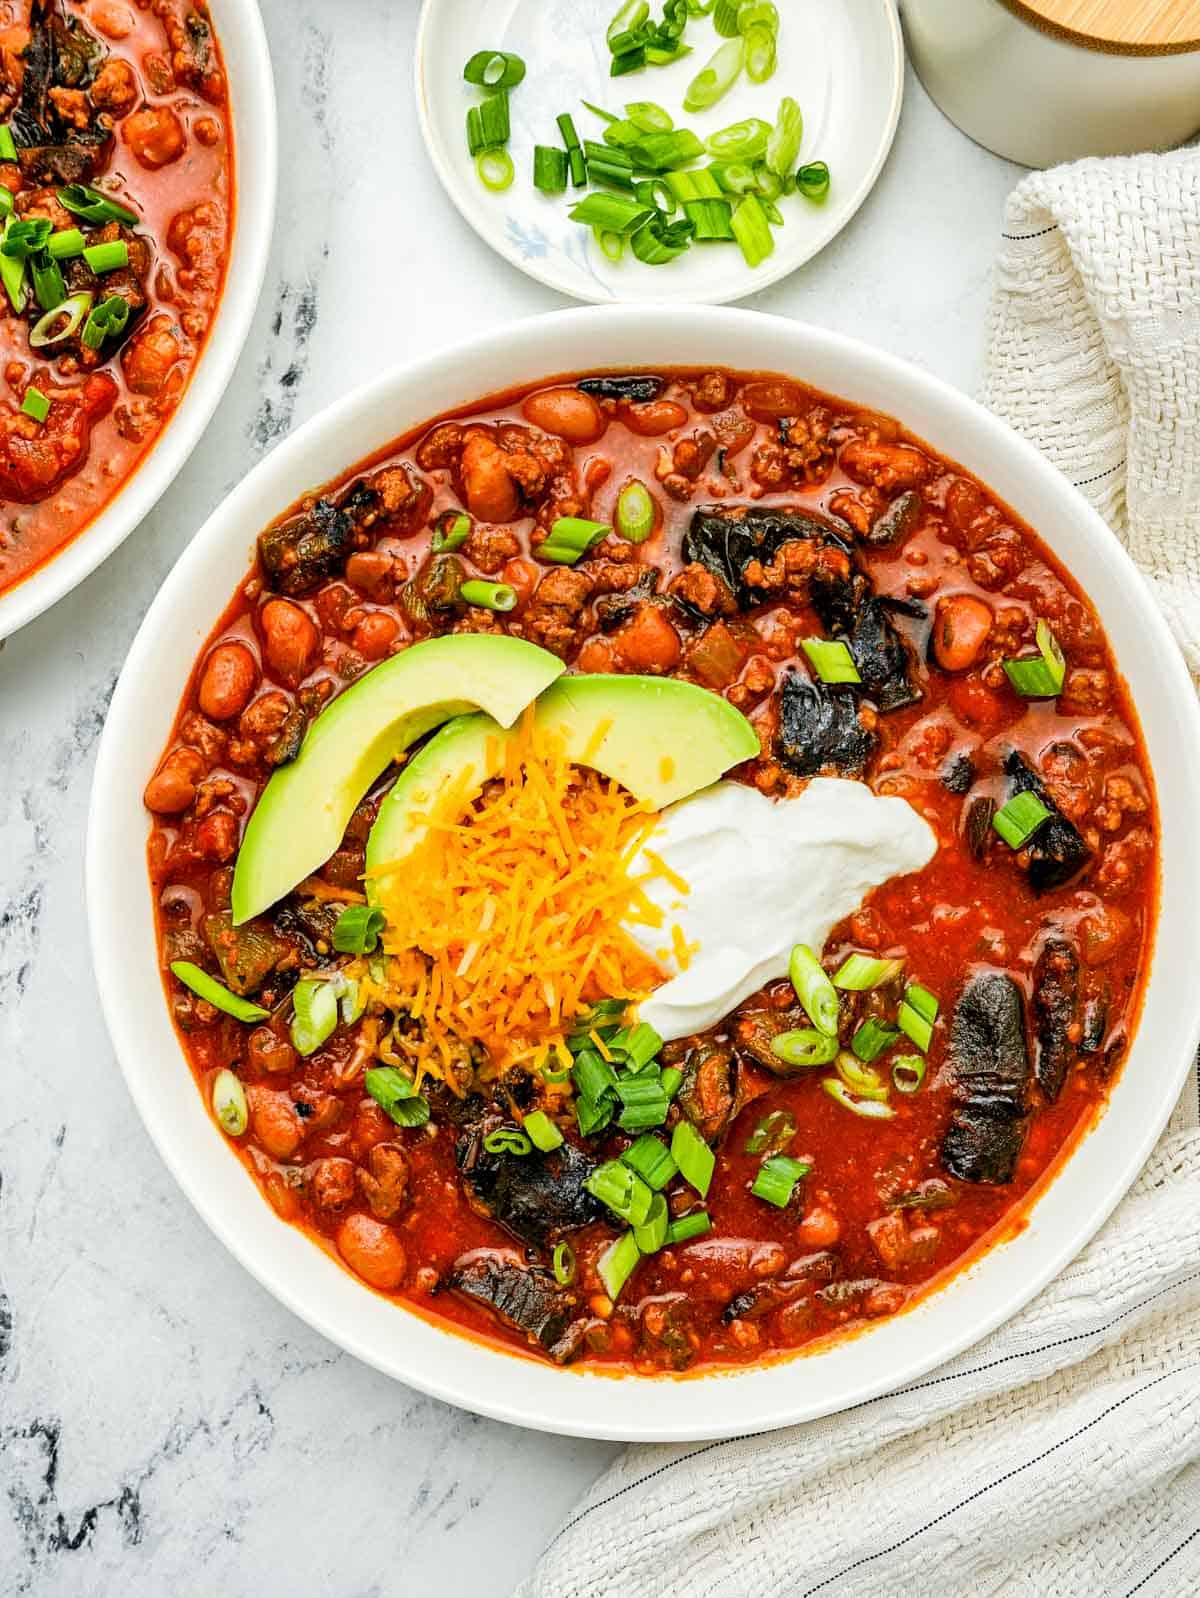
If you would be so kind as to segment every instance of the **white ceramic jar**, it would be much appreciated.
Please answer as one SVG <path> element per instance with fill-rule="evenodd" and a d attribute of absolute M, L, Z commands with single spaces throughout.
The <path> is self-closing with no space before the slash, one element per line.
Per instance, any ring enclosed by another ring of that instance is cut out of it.
<path fill-rule="evenodd" d="M 1091 155 L 1102 156 L 1169 148 L 1181 144 L 1200 129 L 1200 6 L 1166 44 L 1096 37 L 1086 44 L 1080 34 L 1055 31 L 1049 22 L 1035 23 L 1033 16 L 1055 8 L 1026 0 L 900 0 L 910 57 L 925 87 L 944 113 L 973 139 L 998 154 L 1027 166 L 1042 167 Z"/>

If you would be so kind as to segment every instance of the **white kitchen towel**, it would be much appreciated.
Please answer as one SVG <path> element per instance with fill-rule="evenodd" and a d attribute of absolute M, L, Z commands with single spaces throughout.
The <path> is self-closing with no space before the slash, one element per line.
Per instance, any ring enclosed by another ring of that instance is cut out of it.
<path fill-rule="evenodd" d="M 837 1416 L 768 1434 L 716 1443 L 630 1448 L 569 1515 L 517 1598 L 908 1598 L 925 1591 L 949 1598 L 1191 1598 L 1200 1593 L 1200 1146 L 1195 1081 L 1134 1189 L 1083 1255 L 1007 1326 L 923 1381 Z M 1024 179 L 1007 204 L 989 337 L 986 401 L 1041 447 L 1099 508 L 1154 587 L 1194 674 L 1200 677 L 1200 154 L 1193 152 L 1077 164 Z"/>

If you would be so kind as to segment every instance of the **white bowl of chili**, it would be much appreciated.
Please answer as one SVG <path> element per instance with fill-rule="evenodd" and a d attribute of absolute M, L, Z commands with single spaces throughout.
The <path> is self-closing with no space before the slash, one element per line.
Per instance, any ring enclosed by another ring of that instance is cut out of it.
<path fill-rule="evenodd" d="M 179 353 L 158 394 L 150 392 L 151 374 L 136 371 L 128 350 L 96 369 L 100 380 L 112 379 L 117 390 L 91 428 L 90 447 L 81 466 L 55 481 L 46 498 L 4 492 L 10 512 L 0 530 L 0 640 L 18 630 L 78 585 L 129 536 L 160 499 L 197 445 L 232 375 L 249 332 L 266 268 L 273 228 L 277 171 L 277 136 L 274 85 L 266 35 L 256 0 L 211 0 L 211 15 L 227 92 L 178 80 L 116 123 L 114 176 L 102 171 L 96 181 L 132 206 L 159 259 L 192 283 L 160 303 L 151 260 L 149 303 L 139 326 L 151 333 L 167 327 Z M 157 16 L 138 14 L 128 30 L 101 39 L 112 60 L 138 76 L 146 73 L 140 53 L 162 49 L 162 25 Z M 129 154 L 137 139 L 181 139 L 182 155 L 153 166 L 173 145 L 147 149 L 147 165 Z M 34 381 L 50 387 L 59 375 L 49 364 L 35 368 Z M 203 273 L 220 275 L 215 295 L 204 286 Z M 203 231 L 220 238 L 210 261 Z M 189 223 L 204 205 L 218 213 Z"/>
<path fill-rule="evenodd" d="M 1200 788 L 1200 712 L 1181 657 L 1158 610 L 1125 553 L 1081 495 L 1040 454 L 984 409 L 926 372 L 848 338 L 803 324 L 735 311 L 661 306 L 569 311 L 519 323 L 389 374 L 331 407 L 288 439 L 237 488 L 184 551 L 140 628 L 114 696 L 98 755 L 87 846 L 87 897 L 95 972 L 106 1018 L 132 1097 L 170 1171 L 217 1236 L 276 1297 L 337 1344 L 395 1378 L 449 1402 L 515 1424 L 567 1434 L 634 1440 L 687 1440 L 766 1430 L 838 1411 L 910 1382 L 957 1354 L 1011 1316 L 1073 1258 L 1123 1196 L 1162 1130 L 1192 1062 L 1200 1028 L 1200 999 L 1190 965 L 1200 934 L 1200 842 L 1194 826 L 1194 795 Z M 668 367 L 785 373 L 851 404 L 900 418 L 909 435 L 981 479 L 998 499 L 1036 529 L 1095 607 L 1135 705 L 1157 791 L 1163 871 L 1158 925 L 1137 1033 L 1102 1114 L 1024 1198 L 1019 1225 L 1005 1224 L 953 1277 L 860 1334 L 815 1345 L 802 1356 L 680 1378 L 606 1374 L 590 1366 L 562 1369 L 453 1331 L 368 1289 L 307 1235 L 276 1217 L 206 1111 L 163 1002 L 153 899 L 145 884 L 147 830 L 141 790 L 160 756 L 202 647 L 253 555 L 253 535 L 310 489 L 470 397 L 536 385 L 562 370 L 567 350 L 573 371 L 645 371 Z"/>

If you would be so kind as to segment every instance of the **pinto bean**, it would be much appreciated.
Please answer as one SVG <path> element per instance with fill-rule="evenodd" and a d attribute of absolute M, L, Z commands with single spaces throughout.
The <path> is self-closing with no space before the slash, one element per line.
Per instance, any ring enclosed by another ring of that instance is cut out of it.
<path fill-rule="evenodd" d="M 509 522 L 516 514 L 519 502 L 517 486 L 507 469 L 507 455 L 489 435 L 483 432 L 474 432 L 466 439 L 461 456 L 461 470 L 467 507 L 472 514 L 484 521 L 496 523 Z"/>
<path fill-rule="evenodd" d="M 320 641 L 316 627 L 302 608 L 286 599 L 273 598 L 264 605 L 260 614 L 267 659 L 275 675 L 290 687 L 296 687 L 308 673 L 316 659 Z"/>
<path fill-rule="evenodd" d="M 746 385 L 741 397 L 742 406 L 746 413 L 756 421 L 769 423 L 800 414 L 807 408 L 804 395 L 796 384 L 781 380 L 754 381 Z"/>
<path fill-rule="evenodd" d="M 514 588 L 517 594 L 517 609 L 521 610 L 528 604 L 537 585 L 539 574 L 538 568 L 530 561 L 522 558 L 514 558 L 505 563 L 501 575 L 503 582 Z"/>
<path fill-rule="evenodd" d="M 204 761 L 197 751 L 185 747 L 174 750 L 165 760 L 144 791 L 144 805 L 157 814 L 169 815 L 180 814 L 190 806 L 196 796 L 196 786 L 204 771 Z"/>
<path fill-rule="evenodd" d="M 534 426 L 573 445 L 586 445 L 596 442 L 606 430 L 607 422 L 605 415 L 591 396 L 573 387 L 564 386 L 541 391 L 528 397 L 522 404 L 522 416 Z"/>
<path fill-rule="evenodd" d="M 660 436 L 685 425 L 688 419 L 688 413 L 682 405 L 670 400 L 657 400 L 638 404 L 630 404 L 623 409 L 622 417 L 629 429 L 641 436 L 650 437 Z"/>
<path fill-rule="evenodd" d="M 227 720 L 240 714 L 252 697 L 258 682 L 257 665 L 249 649 L 243 643 L 227 642 L 218 645 L 210 654 L 204 668 L 198 691 L 198 702 L 205 715 L 215 721 Z"/>
<path fill-rule="evenodd" d="M 373 612 L 363 617 L 356 627 L 352 636 L 352 645 L 365 659 L 375 661 L 383 658 L 399 634 L 400 628 L 396 619 L 383 612 Z"/>
<path fill-rule="evenodd" d="M 808 1206 L 796 1232 L 797 1241 L 805 1247 L 818 1248 L 832 1248 L 840 1241 L 840 1224 L 836 1215 L 828 1206 L 819 1203 Z"/>
<path fill-rule="evenodd" d="M 134 19 L 128 7 L 117 0 L 93 0 L 89 14 L 89 20 L 96 29 L 110 39 L 121 39 L 126 37 L 133 31 Z"/>
<path fill-rule="evenodd" d="M 993 620 L 992 608 L 982 599 L 966 593 L 958 593 L 939 599 L 933 633 L 933 647 L 936 660 L 945 671 L 954 672 L 966 670 L 975 663 L 989 635 Z"/>
<path fill-rule="evenodd" d="M 390 603 L 394 596 L 396 563 L 392 556 L 382 551 L 370 550 L 352 554 L 346 562 L 345 573 L 347 582 L 363 596 L 380 603 Z"/>
<path fill-rule="evenodd" d="M 406 1273 L 407 1261 L 403 1245 L 391 1227 L 368 1215 L 355 1213 L 346 1217 L 338 1228 L 335 1239 L 338 1250 L 346 1264 L 372 1286 L 384 1291 L 393 1290 L 401 1285 Z"/>
<path fill-rule="evenodd" d="M 266 1151 L 276 1159 L 288 1160 L 298 1151 L 305 1134 L 305 1124 L 296 1111 L 289 1093 L 253 1084 L 248 1090 L 254 1136 Z"/>
<path fill-rule="evenodd" d="M 334 1156 L 318 1160 L 309 1174 L 309 1187 L 314 1203 L 322 1210 L 335 1213 L 345 1208 L 355 1194 L 355 1166 L 351 1160 Z"/>
<path fill-rule="evenodd" d="M 152 170 L 159 169 L 179 159 L 186 147 L 186 137 L 182 123 L 171 108 L 148 106 L 131 114 L 122 125 L 122 136 L 135 157 L 143 167 Z"/>

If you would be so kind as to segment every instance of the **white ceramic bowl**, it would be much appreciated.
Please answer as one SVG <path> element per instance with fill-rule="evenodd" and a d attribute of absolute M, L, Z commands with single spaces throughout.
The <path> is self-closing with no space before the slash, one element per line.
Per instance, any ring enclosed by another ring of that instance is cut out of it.
<path fill-rule="evenodd" d="M 1133 1180 L 1168 1117 L 1194 1053 L 1200 1021 L 1194 957 L 1200 942 L 1200 842 L 1194 821 L 1200 784 L 1200 713 L 1179 653 L 1129 558 L 1084 499 L 1044 458 L 986 411 L 925 372 L 842 336 L 761 314 L 686 307 L 571 310 L 522 322 L 383 377 L 312 419 L 251 473 L 186 548 L 138 632 L 113 699 L 98 758 L 89 827 L 86 879 L 95 974 L 116 1051 L 139 1111 L 173 1175 L 214 1231 L 260 1282 L 319 1331 L 370 1364 L 443 1400 L 514 1423 L 569 1434 L 640 1440 L 694 1439 L 769 1429 L 841 1409 L 913 1380 L 1006 1320 L 1060 1270 L 1092 1235 Z M 1141 1026 L 1106 1113 L 1035 1206 L 1028 1226 L 916 1307 L 828 1350 L 740 1373 L 685 1379 L 620 1379 L 532 1362 L 448 1332 L 370 1291 L 271 1210 L 207 1115 L 172 1029 L 157 970 L 141 789 L 161 752 L 194 659 L 250 562 L 256 532 L 310 487 L 334 477 L 425 419 L 495 391 L 569 371 L 704 364 L 782 372 L 896 417 L 940 451 L 974 471 L 1045 537 L 1094 600 L 1138 705 L 1158 786 L 1165 861 L 1160 930 Z"/>
<path fill-rule="evenodd" d="M 162 496 L 197 445 L 231 377 L 247 337 L 260 292 L 273 232 L 277 170 L 276 108 L 270 56 L 257 0 L 211 0 L 211 12 L 228 74 L 235 164 L 235 222 L 225 285 L 215 322 L 180 404 L 161 435 L 115 497 L 83 531 L 25 579 L 0 596 L 0 641 L 13 633 L 76 587 L 129 536 Z"/>

